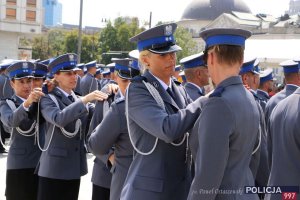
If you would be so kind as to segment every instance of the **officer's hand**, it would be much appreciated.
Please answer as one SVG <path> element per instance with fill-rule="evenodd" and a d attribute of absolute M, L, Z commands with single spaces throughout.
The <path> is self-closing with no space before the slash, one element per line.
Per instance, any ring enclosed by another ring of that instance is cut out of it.
<path fill-rule="evenodd" d="M 107 92 L 110 94 L 114 93 L 115 94 L 118 92 L 119 88 L 120 87 L 116 84 L 112 84 L 114 83 L 110 84 L 107 84 Z"/>
<path fill-rule="evenodd" d="M 47 85 L 48 92 L 51 92 L 55 87 L 56 86 L 54 81 L 52 80 L 45 80 L 44 83 L 45 84 Z"/>
<path fill-rule="evenodd" d="M 96 91 L 92 92 L 81 98 L 82 102 L 85 104 L 87 103 L 95 100 L 100 101 L 106 100 L 108 97 L 108 95 L 98 90 L 94 90 Z"/>
<path fill-rule="evenodd" d="M 24 105 L 27 109 L 33 102 L 37 102 L 39 101 L 41 97 L 45 95 L 42 91 L 42 88 L 34 88 L 33 91 L 32 90 L 30 94 L 24 103 Z"/>
<path fill-rule="evenodd" d="M 108 159 L 111 164 L 111 166 L 113 166 L 115 161 L 115 158 L 114 153 L 110 155 Z"/>

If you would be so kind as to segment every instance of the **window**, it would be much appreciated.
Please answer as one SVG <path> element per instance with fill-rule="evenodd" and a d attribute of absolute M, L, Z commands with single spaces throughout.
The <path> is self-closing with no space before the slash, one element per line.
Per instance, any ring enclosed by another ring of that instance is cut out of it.
<path fill-rule="evenodd" d="M 36 0 L 27 0 L 27 7 L 36 7 Z"/>
<path fill-rule="evenodd" d="M 16 0 L 6 0 L 6 4 L 9 5 L 16 5 Z"/>
<path fill-rule="evenodd" d="M 26 21 L 36 21 L 36 12 L 34 11 L 27 10 L 26 13 Z"/>
<path fill-rule="evenodd" d="M 6 18 L 9 19 L 16 19 L 16 9 L 11 8 L 7 8 L 6 11 Z"/>

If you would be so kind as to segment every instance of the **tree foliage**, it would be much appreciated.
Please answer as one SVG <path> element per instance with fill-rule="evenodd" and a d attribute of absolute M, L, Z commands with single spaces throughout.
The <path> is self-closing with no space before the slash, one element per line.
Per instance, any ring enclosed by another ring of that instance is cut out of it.
<path fill-rule="evenodd" d="M 136 48 L 136 44 L 129 41 L 130 38 L 139 33 L 145 30 L 145 28 L 140 28 L 140 26 L 138 18 L 120 17 L 115 19 L 113 23 L 110 20 L 105 27 L 98 32 L 91 34 L 82 33 L 81 62 L 85 63 L 94 60 L 106 64 L 110 63 L 112 57 L 128 57 L 127 53 Z M 78 30 L 69 31 L 61 29 L 50 29 L 47 34 L 38 36 L 33 41 L 33 50 L 32 54 L 35 59 L 39 58 L 43 60 L 51 57 L 55 57 L 64 53 L 77 53 L 78 37 Z M 186 30 L 178 26 L 175 36 L 178 45 L 181 46 L 183 50 L 177 54 L 178 60 L 186 56 L 196 53 L 197 47 L 196 43 L 192 38 L 191 34 Z M 162 22 L 158 23 L 162 25 Z"/>

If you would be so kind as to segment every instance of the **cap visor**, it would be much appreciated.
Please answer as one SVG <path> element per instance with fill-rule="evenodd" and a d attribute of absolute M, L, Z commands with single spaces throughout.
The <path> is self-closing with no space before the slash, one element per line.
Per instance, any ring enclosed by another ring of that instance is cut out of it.
<path fill-rule="evenodd" d="M 121 73 L 119 72 L 117 72 L 117 74 L 120 78 L 124 79 L 131 80 L 132 78 L 130 75 Z"/>
<path fill-rule="evenodd" d="M 151 49 L 147 49 L 151 52 L 157 54 L 163 54 L 175 52 L 180 51 L 183 49 L 179 46 L 177 45 L 174 45 L 170 46 L 161 48 Z"/>

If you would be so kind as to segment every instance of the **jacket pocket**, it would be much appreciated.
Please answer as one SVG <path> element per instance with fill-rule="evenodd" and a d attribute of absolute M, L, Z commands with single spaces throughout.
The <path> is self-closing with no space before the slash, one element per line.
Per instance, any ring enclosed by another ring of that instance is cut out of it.
<path fill-rule="evenodd" d="M 67 150 L 60 148 L 51 148 L 49 151 L 49 155 L 59 157 L 67 157 Z"/>
<path fill-rule="evenodd" d="M 9 150 L 11 154 L 18 155 L 22 155 L 26 154 L 26 149 L 24 148 L 10 148 Z"/>
<path fill-rule="evenodd" d="M 136 176 L 134 181 L 133 183 L 133 187 L 136 189 L 144 190 L 154 192 L 162 192 L 163 190 L 163 180 L 161 179 L 154 178 L 150 177 L 140 176 Z"/>

